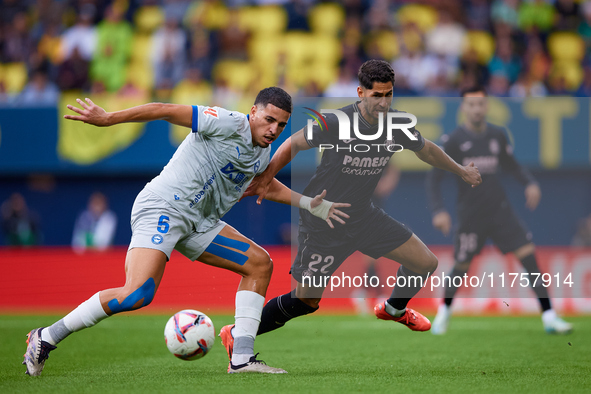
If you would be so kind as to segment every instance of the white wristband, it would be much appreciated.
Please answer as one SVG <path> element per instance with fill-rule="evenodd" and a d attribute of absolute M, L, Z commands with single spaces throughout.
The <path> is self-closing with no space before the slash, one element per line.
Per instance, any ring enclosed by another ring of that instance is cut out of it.
<path fill-rule="evenodd" d="M 314 208 L 311 207 L 312 198 L 306 196 L 302 196 L 299 203 L 300 208 L 307 210 L 314 215 L 324 220 L 326 220 L 328 217 L 330 209 L 333 203 L 327 200 L 323 200 L 320 205 L 319 205 Z"/>

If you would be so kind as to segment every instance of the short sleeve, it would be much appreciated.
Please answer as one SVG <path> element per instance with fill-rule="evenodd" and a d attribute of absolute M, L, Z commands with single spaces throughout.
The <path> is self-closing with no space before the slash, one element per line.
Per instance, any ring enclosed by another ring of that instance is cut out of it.
<path fill-rule="evenodd" d="M 236 112 L 231 112 L 219 107 L 193 106 L 192 123 L 192 132 L 201 134 L 207 137 L 223 137 L 236 132 L 240 119 L 243 115 Z"/>
<path fill-rule="evenodd" d="M 404 149 L 408 149 L 412 151 L 419 151 L 423 148 L 425 144 L 425 140 L 420 133 L 415 127 L 410 128 L 406 129 L 414 138 L 410 138 L 405 131 L 401 130 L 400 126 L 399 126 L 393 130 L 393 135 L 394 143 L 401 145 Z M 393 118 L 392 123 L 401 125 L 409 122 L 408 118 Z M 397 113 L 406 113 L 403 111 L 394 111 Z"/>
<path fill-rule="evenodd" d="M 310 147 L 314 148 L 322 144 L 334 144 L 338 143 L 338 134 L 339 130 L 338 119 L 335 114 L 325 114 L 321 120 L 321 124 L 314 124 L 312 128 L 312 132 L 310 136 L 307 127 L 304 128 L 304 134 L 306 141 Z"/>
<path fill-rule="evenodd" d="M 404 133 L 403 139 L 400 143 L 404 148 L 413 151 L 419 151 L 423 148 L 425 144 L 425 140 L 418 130 L 417 131 L 414 127 L 408 131 L 417 139 L 415 140 L 411 139 Z"/>

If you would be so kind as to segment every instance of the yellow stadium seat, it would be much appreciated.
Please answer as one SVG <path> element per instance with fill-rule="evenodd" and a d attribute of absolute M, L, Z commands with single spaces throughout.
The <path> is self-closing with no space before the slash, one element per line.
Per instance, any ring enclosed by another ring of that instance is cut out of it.
<path fill-rule="evenodd" d="M 251 60 L 258 64 L 270 64 L 274 65 L 277 64 L 279 54 L 281 51 L 284 44 L 281 36 L 270 36 L 272 37 L 255 36 L 250 39 L 248 43 L 248 53 Z"/>
<path fill-rule="evenodd" d="M 230 20 L 230 13 L 223 1 L 193 1 L 186 14 L 184 20 L 185 26 L 191 29 L 198 25 L 199 25 L 208 30 L 218 30 L 226 27 Z"/>
<path fill-rule="evenodd" d="M 424 32 L 431 30 L 438 23 L 438 13 L 434 8 L 426 5 L 416 4 L 409 4 L 400 8 L 397 14 L 399 21 L 404 24 L 409 23 L 414 23 Z"/>
<path fill-rule="evenodd" d="M 138 87 L 145 90 L 151 90 L 154 84 L 154 77 L 152 67 L 150 62 L 145 61 L 141 61 L 135 60 L 130 63 L 127 69 L 127 75 L 126 80 L 131 82 Z"/>
<path fill-rule="evenodd" d="M 164 16 L 163 12 L 161 8 L 157 6 L 142 6 L 136 11 L 134 15 L 134 19 L 135 25 L 138 31 L 142 33 L 151 33 L 162 25 L 164 21 Z"/>
<path fill-rule="evenodd" d="M 424 45 L 423 35 L 416 29 L 404 29 L 401 33 L 401 40 L 405 48 L 406 48 L 410 51 L 419 51 L 423 49 Z"/>
<path fill-rule="evenodd" d="M 307 77 L 304 83 L 310 80 L 315 82 L 318 86 L 321 91 L 325 91 L 328 86 L 337 81 L 339 73 L 339 69 L 337 65 L 316 64 L 310 67 Z"/>
<path fill-rule="evenodd" d="M 324 63 L 328 66 L 332 66 L 337 64 L 340 62 L 342 55 L 342 49 L 341 42 L 336 37 L 320 34 L 314 34 L 308 39 L 311 44 L 309 50 L 313 56 L 314 62 L 319 63 Z"/>
<path fill-rule="evenodd" d="M 286 56 L 287 65 L 294 65 L 298 66 L 301 65 L 312 58 L 310 48 L 312 44 L 311 39 L 311 34 L 298 31 L 285 33 L 283 43 Z"/>
<path fill-rule="evenodd" d="M 483 64 L 488 64 L 488 63 L 494 54 L 495 50 L 495 41 L 491 34 L 487 32 L 483 31 L 469 31 L 467 35 L 467 40 L 465 42 L 464 52 L 471 50 L 477 51 L 479 62 Z"/>
<path fill-rule="evenodd" d="M 132 39 L 131 54 L 131 60 L 143 62 L 144 61 L 150 61 L 151 48 L 152 44 L 152 39 L 150 35 L 146 34 L 135 33 Z"/>
<path fill-rule="evenodd" d="M 366 53 L 373 53 L 375 50 L 382 59 L 390 60 L 398 56 L 400 49 L 397 34 L 391 31 L 383 30 L 370 34 L 366 39 L 364 45 L 366 49 Z"/>
<path fill-rule="evenodd" d="M 25 63 L 5 63 L 0 71 L 0 80 L 2 80 L 7 93 L 17 93 L 21 91 L 26 84 L 28 80 L 27 69 Z"/>
<path fill-rule="evenodd" d="M 245 91 L 256 77 L 256 68 L 251 63 L 233 60 L 221 60 L 216 63 L 213 72 L 215 80 L 223 80 L 227 82 L 229 88 L 239 91 Z"/>
<path fill-rule="evenodd" d="M 271 5 L 267 6 L 253 7 L 244 7 L 239 10 L 239 22 L 242 27 L 256 35 L 269 35 L 282 33 L 285 29 L 287 25 L 287 13 L 282 7 Z"/>
<path fill-rule="evenodd" d="M 567 89 L 571 91 L 577 90 L 580 86 L 582 82 L 584 77 L 584 73 L 583 69 L 581 65 L 578 61 L 555 61 L 552 65 L 550 72 L 550 79 L 564 78 L 566 85 Z"/>
<path fill-rule="evenodd" d="M 583 59 L 585 52 L 585 44 L 582 38 L 575 33 L 569 32 L 558 32 L 552 34 L 548 39 L 548 47 L 550 55 L 554 60 L 563 61 L 580 61 Z"/>
<path fill-rule="evenodd" d="M 256 36 L 251 38 L 248 43 L 248 49 L 249 57 L 259 76 L 259 83 L 264 86 L 271 86 L 277 84 L 278 77 L 281 72 L 280 60 L 280 56 L 283 50 L 282 46 L 283 42 L 281 35 L 277 36 L 274 35 L 270 37 Z"/>
<path fill-rule="evenodd" d="M 173 88 L 172 95 L 172 100 L 174 103 L 187 105 L 200 104 L 200 105 L 211 101 L 213 97 L 213 90 L 210 83 L 203 81 L 196 83 L 190 80 L 184 79 L 175 87 Z"/>
<path fill-rule="evenodd" d="M 310 11 L 308 20 L 311 30 L 315 33 L 327 34 L 329 35 L 336 36 L 343 29 L 345 22 L 345 11 L 341 5 L 334 3 L 324 3 L 314 6 Z"/>

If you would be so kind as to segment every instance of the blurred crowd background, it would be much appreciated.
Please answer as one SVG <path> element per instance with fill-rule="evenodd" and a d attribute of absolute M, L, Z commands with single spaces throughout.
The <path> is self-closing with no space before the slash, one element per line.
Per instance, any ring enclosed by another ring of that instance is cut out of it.
<path fill-rule="evenodd" d="M 396 94 L 454 96 L 464 87 L 478 83 L 486 86 L 491 95 L 516 97 L 558 95 L 590 96 L 591 87 L 591 2 L 572 0 L 426 0 L 422 1 L 346 0 L 338 3 L 309 0 L 279 1 L 152 0 L 0 0 L 0 105 L 30 106 L 55 105 L 62 91 L 82 91 L 95 95 L 104 92 L 163 101 L 208 103 L 243 109 L 260 88 L 271 85 L 282 86 L 295 96 L 355 96 L 357 68 L 368 58 L 380 58 L 391 62 L 396 73 Z"/>
<path fill-rule="evenodd" d="M 170 127 L 164 122 L 119 125 L 116 129 L 100 129 L 64 120 L 65 104 L 86 96 L 110 111 L 154 101 L 221 106 L 247 113 L 257 92 L 266 86 L 279 85 L 295 97 L 356 97 L 358 67 L 367 59 L 384 59 L 392 64 L 396 74 L 395 93 L 399 107 L 421 117 L 421 133 L 432 141 L 457 126 L 458 91 L 474 84 L 484 85 L 492 96 L 520 98 L 534 96 L 591 96 L 591 0 L 349 0 L 334 2 L 307 0 L 284 1 L 268 0 L 0 0 L 0 231 L 0 245 L 72 245 L 75 250 L 128 244 L 130 233 L 128 218 L 135 197 L 148 180 L 157 175 L 186 135 L 188 129 Z M 522 187 L 509 179 L 506 188 L 518 212 L 535 231 L 537 244 L 591 246 L 590 107 L 588 98 L 550 97 L 541 101 L 491 100 L 491 122 L 509 127 L 513 134 L 516 157 L 536 174 L 543 191 L 542 203 L 535 214 L 524 209 Z M 446 244 L 452 242 L 432 228 L 424 190 L 425 167 L 410 153 L 394 162 L 403 173 L 400 185 L 383 206 L 402 222 L 409 223 L 427 244 Z M 247 198 L 224 218 L 240 231 L 263 245 L 289 242 L 289 208 L 278 204 L 257 205 Z M 277 175 L 281 181 L 302 191 L 310 175 L 286 170 Z M 311 150 L 305 158 L 313 171 L 316 158 Z M 271 146 L 276 149 L 288 133 Z M 451 205 L 453 193 L 446 196 Z"/>

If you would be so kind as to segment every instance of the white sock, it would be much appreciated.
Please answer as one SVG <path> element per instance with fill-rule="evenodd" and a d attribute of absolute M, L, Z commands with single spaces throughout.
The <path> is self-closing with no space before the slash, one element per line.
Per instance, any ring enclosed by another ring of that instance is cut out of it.
<path fill-rule="evenodd" d="M 235 326 L 232 331 L 234 339 L 234 345 L 232 357 L 232 365 L 238 365 L 243 364 L 249 361 L 254 354 L 254 340 L 260 323 L 262 311 L 264 304 L 265 298 L 259 294 L 251 291 L 237 291 L 236 296 Z"/>
<path fill-rule="evenodd" d="M 74 310 L 64 317 L 64 324 L 71 332 L 75 332 L 85 328 L 93 326 L 102 320 L 108 317 L 101 304 L 99 296 L 99 291 L 89 299 L 81 304 Z"/>
<path fill-rule="evenodd" d="M 58 343 L 57 342 L 51 335 L 49 331 L 50 331 L 48 326 L 41 331 L 41 340 L 49 343 L 54 346 Z"/>
<path fill-rule="evenodd" d="M 400 310 L 393 307 L 386 301 L 385 304 L 385 309 L 387 313 L 395 317 L 399 317 L 403 315 L 406 311 L 406 308 Z"/>
<path fill-rule="evenodd" d="M 543 323 L 548 324 L 554 320 L 558 317 L 556 313 L 553 309 L 551 309 L 544 311 L 542 314 L 542 319 Z"/>
<path fill-rule="evenodd" d="M 84 328 L 93 326 L 108 316 L 104 311 L 100 302 L 99 293 L 95 293 L 91 298 L 84 302 L 62 319 L 50 326 L 45 328 L 41 332 L 41 339 L 55 346 L 73 332 L 78 331 Z"/>

